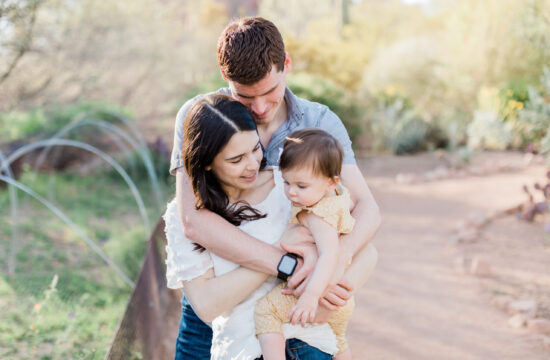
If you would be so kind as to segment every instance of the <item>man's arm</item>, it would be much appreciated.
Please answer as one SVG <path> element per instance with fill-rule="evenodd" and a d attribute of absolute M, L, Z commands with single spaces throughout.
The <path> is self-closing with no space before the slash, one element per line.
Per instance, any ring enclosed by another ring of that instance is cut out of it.
<path fill-rule="evenodd" d="M 348 234 L 341 236 L 341 255 L 344 265 L 348 264 L 352 257 L 367 244 L 373 239 L 381 224 L 381 218 L 379 208 L 361 172 L 356 164 L 344 164 L 342 168 L 341 177 L 342 183 L 350 192 L 351 198 L 355 205 L 351 213 L 356 221 L 353 230 Z"/>
<path fill-rule="evenodd" d="M 194 242 L 199 244 L 219 256 L 250 269 L 277 276 L 277 264 L 285 252 L 279 248 L 265 243 L 247 234 L 228 222 L 220 216 L 206 209 L 196 210 L 195 205 L 196 201 L 189 178 L 184 168 L 178 168 L 176 172 L 176 201 L 180 218 L 183 224 L 185 236 Z"/>

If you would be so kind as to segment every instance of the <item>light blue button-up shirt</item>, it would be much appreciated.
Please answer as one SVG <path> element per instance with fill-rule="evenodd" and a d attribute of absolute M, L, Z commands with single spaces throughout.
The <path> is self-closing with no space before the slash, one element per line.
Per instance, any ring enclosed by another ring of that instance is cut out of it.
<path fill-rule="evenodd" d="M 294 95 L 287 86 L 284 97 L 287 105 L 288 117 L 286 121 L 275 131 L 266 149 L 267 165 L 277 165 L 284 142 L 285 138 L 293 131 L 311 127 L 320 128 L 326 131 L 337 139 L 342 145 L 344 152 L 343 164 L 355 164 L 355 159 L 349 136 L 342 122 L 336 114 L 330 110 L 327 106 L 300 98 Z M 181 156 L 183 133 L 183 123 L 188 110 L 195 101 L 202 95 L 198 95 L 185 103 L 180 109 L 176 117 L 173 146 L 170 169 L 171 174 L 175 174 L 175 170 L 184 165 Z M 213 93 L 223 94 L 231 96 L 231 92 L 229 88 L 223 88 Z"/>

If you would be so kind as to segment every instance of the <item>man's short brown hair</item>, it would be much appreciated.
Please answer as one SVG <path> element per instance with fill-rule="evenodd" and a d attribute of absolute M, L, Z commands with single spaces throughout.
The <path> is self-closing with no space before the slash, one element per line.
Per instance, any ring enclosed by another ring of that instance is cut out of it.
<path fill-rule="evenodd" d="M 285 51 L 282 37 L 276 26 L 270 21 L 260 17 L 246 17 L 231 22 L 219 36 L 217 48 L 219 66 L 225 77 L 240 84 L 247 85 L 255 84 L 266 76 L 275 65 L 278 72 L 284 69 Z"/>
<path fill-rule="evenodd" d="M 340 175 L 343 159 L 343 149 L 340 143 L 331 135 L 325 131 L 317 128 L 307 128 L 292 132 L 286 139 L 283 147 L 283 151 L 280 158 L 279 167 L 281 171 L 290 170 L 300 167 L 305 167 L 309 166 L 314 174 L 333 178 Z"/>

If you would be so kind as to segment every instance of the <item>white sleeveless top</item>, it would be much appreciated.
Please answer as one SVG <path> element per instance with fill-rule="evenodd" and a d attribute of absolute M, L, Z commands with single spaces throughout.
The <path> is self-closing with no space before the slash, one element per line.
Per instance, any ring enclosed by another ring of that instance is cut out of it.
<path fill-rule="evenodd" d="M 219 316 L 212 322 L 213 336 L 211 352 L 211 359 L 216 360 L 234 359 L 253 360 L 261 355 L 261 349 L 254 332 L 254 310 L 257 300 L 269 292 L 279 281 L 274 277 L 270 277 L 246 299 L 230 311 Z M 236 269 L 238 265 L 207 251 L 201 253 L 193 250 L 193 243 L 183 235 L 183 230 L 174 200 L 170 203 L 164 216 L 168 243 L 166 247 L 167 253 L 167 272 L 168 288 L 182 288 L 181 281 L 190 280 L 203 274 L 213 266 L 216 277 Z M 275 186 L 264 200 L 253 207 L 268 216 L 259 220 L 243 222 L 239 228 L 258 239 L 270 244 L 277 242 L 286 228 L 290 218 L 290 203 L 284 194 L 284 186 L 282 177 L 278 168 L 274 166 L 273 171 Z M 286 338 L 297 338 L 325 352 L 333 354 L 337 351 L 336 340 L 331 328 L 328 324 L 309 326 L 303 328 L 299 325 L 283 324 L 283 333 Z"/>

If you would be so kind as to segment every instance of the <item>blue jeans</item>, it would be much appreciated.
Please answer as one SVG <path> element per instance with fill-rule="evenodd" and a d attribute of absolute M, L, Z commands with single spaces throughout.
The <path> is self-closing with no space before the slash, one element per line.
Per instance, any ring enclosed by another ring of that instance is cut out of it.
<path fill-rule="evenodd" d="M 175 360 L 210 360 L 210 350 L 212 338 L 212 331 L 210 327 L 199 319 L 193 310 L 185 297 L 182 298 L 182 314 L 180 322 L 179 331 L 176 345 Z M 286 342 L 286 360 L 327 360 L 332 359 L 332 355 L 323 352 L 298 339 L 288 339 Z"/>

